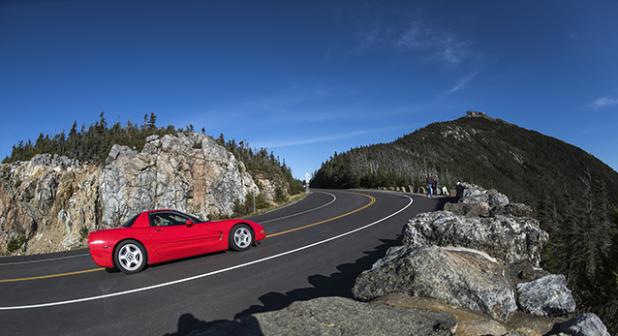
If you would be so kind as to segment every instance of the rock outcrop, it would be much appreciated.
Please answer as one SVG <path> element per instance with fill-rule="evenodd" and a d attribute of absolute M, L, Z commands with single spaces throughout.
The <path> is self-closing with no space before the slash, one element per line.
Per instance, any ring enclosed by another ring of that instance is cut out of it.
<path fill-rule="evenodd" d="M 372 269 L 364 272 L 357 278 L 353 288 L 353 293 L 356 298 L 363 300 L 370 300 L 387 294 L 400 292 L 414 296 L 434 298 L 454 306 L 484 313 L 496 319 L 503 320 L 507 319 L 511 313 L 517 310 L 514 292 L 508 280 L 503 266 L 494 259 L 483 252 L 460 248 L 439 247 L 435 246 L 427 247 L 401 246 L 389 249 L 385 257 L 373 265 Z"/>
<path fill-rule="evenodd" d="M 31 160 L 0 165 L 0 253 L 25 254 L 59 251 L 79 246 L 84 242 L 87 232 L 99 228 L 120 225 L 134 214 L 147 209 L 160 208 L 172 208 L 206 217 L 213 215 L 231 215 L 237 202 L 243 203 L 248 194 L 261 192 L 241 161 L 209 137 L 196 133 L 149 137 L 144 147 L 140 152 L 125 146 L 114 145 L 104 164 L 98 165 L 83 163 L 62 156 L 43 154 L 35 156 Z M 265 191 L 267 200 L 275 196 Z"/>
<path fill-rule="evenodd" d="M 516 217 L 509 215 L 498 215 L 494 217 L 477 217 L 463 216 L 447 211 L 437 211 L 417 215 L 404 227 L 403 236 L 403 241 L 405 245 L 424 246 L 436 245 L 443 246 L 458 246 L 481 250 L 499 259 L 507 264 L 527 261 L 538 267 L 540 262 L 541 254 L 543 248 L 548 239 L 548 234 L 541 229 L 537 220 L 529 217 Z"/>
<path fill-rule="evenodd" d="M 96 228 L 98 215 L 96 203 L 99 197 L 99 184 L 100 170 L 95 166 L 84 164 L 58 155 L 40 154 L 28 161 L 0 165 L 0 251 L 3 252 L 10 248 L 16 252 L 40 253 L 67 249 L 80 245 L 84 230 Z"/>
<path fill-rule="evenodd" d="M 211 214 L 222 215 L 231 215 L 235 202 L 243 202 L 249 193 L 259 193 L 257 186 L 242 164 L 228 151 L 210 138 L 196 133 L 188 135 L 180 134 L 176 136 L 165 135 L 161 140 L 155 136 L 150 138 L 140 153 L 125 146 L 113 145 L 102 172 L 100 182 L 102 218 L 102 225 L 113 226 L 126 220 L 144 209 L 163 208 L 172 208 L 206 217 Z"/>
<path fill-rule="evenodd" d="M 296 302 L 281 310 L 256 314 L 249 316 L 243 316 L 236 320 L 216 323 L 206 330 L 192 335 L 198 336 L 215 335 L 279 335 L 284 336 L 327 335 L 373 335 L 377 336 L 404 335 L 422 335 L 433 336 L 452 335 L 455 328 L 455 321 L 451 315 L 412 309 L 404 309 L 381 304 L 364 303 L 341 297 L 324 297 L 305 301 Z"/>
<path fill-rule="evenodd" d="M 570 320 L 555 325 L 555 327 L 546 335 L 551 336 L 610 336 L 610 335 L 605 326 L 599 317 L 592 313 L 585 313 Z"/>
<path fill-rule="evenodd" d="M 456 323 L 454 334 L 458 336 L 487 335 L 504 335 L 509 331 L 508 327 L 501 323 L 485 315 L 477 313 L 464 309 L 459 309 L 443 303 L 438 300 L 420 297 L 414 297 L 399 293 L 394 293 L 378 298 L 372 301 L 372 303 L 379 303 L 403 309 L 409 309 L 427 311 L 452 315 Z"/>
<path fill-rule="evenodd" d="M 567 287 L 566 283 L 566 279 L 564 275 L 555 275 L 551 274 L 530 282 L 522 283 L 517 284 L 517 294 L 518 304 L 524 312 L 541 316 L 555 316 L 564 315 L 575 311 L 576 305 L 571 292 Z"/>
<path fill-rule="evenodd" d="M 509 204 L 509 200 L 507 196 L 493 189 L 487 190 L 477 185 L 463 182 L 458 185 L 458 189 L 463 191 L 459 194 L 458 192 L 458 197 L 460 197 L 460 202 L 466 204 L 475 204 L 482 203 L 486 204 L 491 208 L 499 206 L 503 206 Z"/>
<path fill-rule="evenodd" d="M 466 318 L 459 314 L 462 308 L 501 322 L 497 324 L 476 319 L 483 330 L 495 329 L 490 334 L 529 335 L 543 335 L 560 319 L 575 311 L 576 304 L 563 276 L 550 274 L 539 268 L 542 250 L 548 239 L 548 234 L 540 229 L 538 221 L 531 217 L 532 211 L 526 204 L 510 204 L 507 197 L 494 190 L 485 190 L 476 185 L 461 183 L 458 192 L 460 198 L 458 202 L 446 207 L 452 210 L 420 214 L 409 221 L 402 231 L 402 246 L 392 248 L 368 270 L 361 273 L 356 280 L 352 291 L 355 297 L 364 301 L 401 293 L 418 298 L 434 300 L 450 306 L 458 321 Z M 588 316 L 571 322 L 569 330 L 597 330 L 600 321 Z M 418 305 L 415 299 L 403 299 L 404 302 L 413 302 L 412 306 Z M 579 335 L 576 331 L 568 335 Z"/>

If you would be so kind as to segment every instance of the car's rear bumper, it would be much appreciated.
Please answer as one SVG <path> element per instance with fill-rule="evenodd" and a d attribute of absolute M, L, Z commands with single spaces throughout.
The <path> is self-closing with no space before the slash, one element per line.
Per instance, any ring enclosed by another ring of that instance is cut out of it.
<path fill-rule="evenodd" d="M 97 246 L 96 247 L 90 246 L 90 255 L 94 263 L 101 267 L 110 268 L 114 268 L 113 255 L 113 248 L 109 247 Z"/>

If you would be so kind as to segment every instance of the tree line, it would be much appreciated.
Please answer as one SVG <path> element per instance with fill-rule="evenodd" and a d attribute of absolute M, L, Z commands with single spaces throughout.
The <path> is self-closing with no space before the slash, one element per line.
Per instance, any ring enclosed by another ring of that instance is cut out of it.
<path fill-rule="evenodd" d="M 291 169 L 287 165 L 284 160 L 270 152 L 265 148 L 254 149 L 244 140 L 238 142 L 234 139 L 226 140 L 222 132 L 216 139 L 217 143 L 223 146 L 228 150 L 233 153 L 236 158 L 243 162 L 248 171 L 255 177 L 264 176 L 274 181 L 283 181 L 287 186 L 287 193 L 292 194 L 296 194 L 304 191 L 303 183 L 293 177 Z M 275 201 L 280 202 L 285 201 L 285 195 L 282 185 L 277 185 L 275 189 Z"/>
<path fill-rule="evenodd" d="M 193 125 L 189 125 L 184 128 L 178 128 L 172 125 L 162 126 L 157 126 L 157 117 L 155 113 L 145 114 L 142 124 L 137 124 L 130 121 L 123 125 L 119 121 L 109 125 L 102 111 L 98 121 L 88 126 L 83 125 L 78 128 L 77 121 L 73 123 L 67 135 L 64 130 L 56 134 L 40 134 L 34 142 L 30 140 L 22 141 L 13 146 L 9 155 L 3 159 L 3 163 L 29 160 L 36 155 L 45 153 L 62 155 L 84 162 L 102 165 L 114 144 L 124 145 L 141 150 L 144 146 L 148 137 L 152 135 L 164 136 L 168 134 L 172 135 L 187 132 L 195 132 Z M 302 183 L 294 178 L 290 169 L 285 163 L 265 148 L 252 149 L 246 141 L 225 140 L 223 133 L 216 140 L 234 154 L 236 158 L 243 162 L 250 174 L 254 177 L 260 175 L 274 181 L 278 180 L 287 182 L 288 194 L 295 194 L 303 190 Z M 278 190 L 277 195 L 284 195 L 283 190 Z M 205 128 L 200 131 L 205 134 Z"/>
<path fill-rule="evenodd" d="M 157 116 L 153 113 L 144 116 L 144 123 L 139 125 L 129 121 L 124 125 L 119 122 L 115 122 L 110 127 L 102 111 L 98 121 L 88 126 L 82 125 L 79 129 L 76 121 L 74 121 L 68 133 L 63 130 L 56 134 L 40 134 L 34 142 L 30 140 L 22 141 L 12 147 L 11 153 L 4 159 L 3 163 L 29 160 L 36 155 L 45 153 L 63 155 L 83 162 L 103 164 L 112 146 L 118 144 L 141 149 L 145 145 L 147 136 L 173 134 L 186 130 L 169 125 L 164 127 L 157 127 L 156 122 Z"/>

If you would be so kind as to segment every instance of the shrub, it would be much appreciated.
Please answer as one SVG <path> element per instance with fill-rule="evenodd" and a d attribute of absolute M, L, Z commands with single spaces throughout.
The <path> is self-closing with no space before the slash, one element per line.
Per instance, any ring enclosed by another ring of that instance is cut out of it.
<path fill-rule="evenodd" d="M 12 253 L 16 251 L 22 247 L 26 241 L 26 236 L 22 234 L 20 235 L 15 236 L 9 240 L 7 247 L 7 251 L 8 253 Z"/>
<path fill-rule="evenodd" d="M 87 237 L 89 233 L 89 231 L 87 227 L 82 227 L 80 230 L 80 238 L 81 240 L 85 240 Z"/>
<path fill-rule="evenodd" d="M 280 203 L 286 202 L 287 200 L 287 196 L 284 191 L 281 187 L 276 187 L 275 192 L 275 202 Z"/>

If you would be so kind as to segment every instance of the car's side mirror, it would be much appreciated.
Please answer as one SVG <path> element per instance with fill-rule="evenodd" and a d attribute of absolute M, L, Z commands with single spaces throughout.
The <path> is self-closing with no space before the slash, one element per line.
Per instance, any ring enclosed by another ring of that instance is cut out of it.
<path fill-rule="evenodd" d="M 185 223 L 187 227 L 190 227 L 194 224 L 191 220 L 187 219 Z"/>

